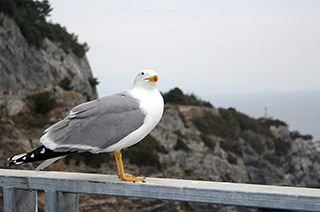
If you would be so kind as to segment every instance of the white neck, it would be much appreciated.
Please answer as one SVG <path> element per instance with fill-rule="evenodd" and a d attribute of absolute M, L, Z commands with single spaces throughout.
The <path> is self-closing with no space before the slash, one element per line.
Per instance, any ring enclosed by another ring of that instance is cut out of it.
<path fill-rule="evenodd" d="M 156 83 L 152 82 L 135 82 L 133 86 L 133 89 L 139 89 L 150 90 L 157 89 Z"/>

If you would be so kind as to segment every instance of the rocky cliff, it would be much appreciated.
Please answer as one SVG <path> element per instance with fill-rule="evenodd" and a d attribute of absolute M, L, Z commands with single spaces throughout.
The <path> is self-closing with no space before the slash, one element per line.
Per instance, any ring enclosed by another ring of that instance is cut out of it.
<path fill-rule="evenodd" d="M 25 94 L 37 92 L 45 90 L 51 90 L 54 86 L 58 86 L 64 78 L 72 80 L 70 86 L 75 90 L 85 94 L 91 99 L 97 98 L 96 87 L 91 85 L 89 79 L 93 77 L 87 58 L 85 56 L 81 58 L 77 57 L 73 52 L 66 53 L 63 49 L 60 48 L 59 43 L 50 40 L 46 37 L 42 42 L 41 47 L 37 47 L 28 43 L 20 32 L 20 30 L 15 21 L 3 13 L 0 12 L 0 84 L 0 92 L 7 94 Z"/>
<path fill-rule="evenodd" d="M 302 136 L 293 134 L 283 122 L 276 120 L 262 119 L 256 120 L 231 108 L 228 109 L 198 106 L 172 105 L 165 105 L 165 113 L 159 125 L 140 143 L 123 151 L 124 164 L 127 172 L 142 176 L 233 182 L 313 187 L 320 188 L 320 154 L 316 149 L 316 145 L 310 140 L 305 140 Z M 0 107 L 1 120 L 0 125 L 0 168 L 6 168 L 6 159 L 11 155 L 31 150 L 39 145 L 38 140 L 43 130 L 65 116 L 68 110 L 73 106 L 85 100 L 83 95 L 70 91 L 60 91 L 55 97 L 57 104 L 45 117 L 30 113 L 8 116 L 5 107 Z M 80 195 L 80 211 L 207 211 L 211 210 L 220 211 L 257 211 L 260 209 L 192 203 L 151 200 L 144 200 L 132 198 L 109 197 L 92 195 Z M 117 174 L 116 165 L 112 154 L 108 153 L 95 155 L 87 153 L 72 155 L 50 166 L 46 170 L 53 170 Z M 38 164 L 28 164 L 21 166 L 13 166 L 8 168 L 27 169 L 32 169 Z"/>

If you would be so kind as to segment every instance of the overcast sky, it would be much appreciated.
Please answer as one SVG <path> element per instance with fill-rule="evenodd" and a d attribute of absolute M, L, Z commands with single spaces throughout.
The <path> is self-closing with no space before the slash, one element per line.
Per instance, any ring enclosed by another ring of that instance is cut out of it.
<path fill-rule="evenodd" d="M 320 90 L 320 0 L 236 0 L 232 1 L 224 0 L 219 1 L 209 0 L 163 0 L 159 1 L 145 0 L 90 0 L 49 0 L 54 9 L 48 19 L 65 26 L 68 31 L 79 35 L 80 42 L 87 42 L 91 49 L 87 54 L 94 76 L 100 80 L 98 87 L 99 97 L 130 89 L 137 73 L 144 69 L 153 69 L 159 73 L 159 89 L 164 92 L 177 86 L 187 93 L 194 93 L 199 95 L 272 91 L 307 90 Z"/>

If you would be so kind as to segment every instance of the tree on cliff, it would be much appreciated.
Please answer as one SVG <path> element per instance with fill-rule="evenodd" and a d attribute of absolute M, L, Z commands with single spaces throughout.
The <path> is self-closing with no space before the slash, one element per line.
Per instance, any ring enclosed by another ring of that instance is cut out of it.
<path fill-rule="evenodd" d="M 48 17 L 53 9 L 48 1 L 48 0 L 41 1 L 25 0 L 0 0 L 0 11 L 6 14 L 15 20 L 19 27 L 21 32 L 28 43 L 40 48 L 43 40 L 46 37 L 51 40 L 61 43 L 60 47 L 67 53 L 71 51 L 80 58 L 84 56 L 89 49 L 87 43 L 82 44 L 78 42 L 78 38 L 75 34 L 67 32 L 66 28 L 61 26 L 58 24 L 54 24 L 46 21 L 46 17 Z"/>
<path fill-rule="evenodd" d="M 166 103 L 178 104 L 185 105 L 191 105 L 200 106 L 213 107 L 211 103 L 203 100 L 196 96 L 197 95 L 191 94 L 192 95 L 184 94 L 183 92 L 180 88 L 176 87 L 176 88 L 170 90 L 170 91 L 163 94 L 165 102 Z"/>

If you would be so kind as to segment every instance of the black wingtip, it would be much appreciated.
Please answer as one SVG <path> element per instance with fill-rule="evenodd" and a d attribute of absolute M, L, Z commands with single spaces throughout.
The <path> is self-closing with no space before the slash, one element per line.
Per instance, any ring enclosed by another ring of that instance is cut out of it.
<path fill-rule="evenodd" d="M 28 153 L 25 153 L 13 156 L 7 159 L 10 162 L 6 165 L 8 166 L 15 165 L 19 165 L 25 163 L 39 161 L 48 159 L 58 157 L 65 155 L 67 155 L 72 153 L 74 152 L 56 152 L 42 145 L 38 148 Z"/>

